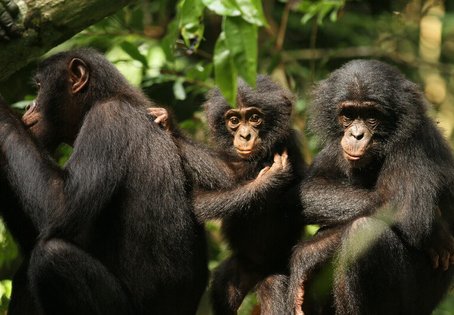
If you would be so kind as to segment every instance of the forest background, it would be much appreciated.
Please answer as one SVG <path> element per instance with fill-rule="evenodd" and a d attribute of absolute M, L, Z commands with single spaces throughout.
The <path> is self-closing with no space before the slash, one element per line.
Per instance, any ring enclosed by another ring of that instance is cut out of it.
<path fill-rule="evenodd" d="M 40 8 L 28 23 L 17 16 L 19 26 L 26 30 L 21 36 L 0 43 L 0 94 L 20 112 L 37 94 L 31 78 L 39 58 L 64 50 L 77 47 L 93 47 L 106 54 L 131 83 L 140 88 L 158 104 L 171 108 L 182 128 L 197 140 L 208 142 L 206 135 L 206 122 L 200 107 L 208 90 L 215 86 L 220 87 L 225 97 L 233 103 L 236 91 L 236 77 L 240 76 L 253 86 L 257 73 L 267 73 L 298 96 L 293 117 L 293 126 L 300 132 L 305 158 L 309 163 L 317 151 L 317 140 L 306 131 L 306 111 L 312 86 L 347 61 L 358 58 L 376 58 L 397 66 L 410 79 L 419 84 L 430 104 L 429 112 L 450 142 L 454 145 L 454 1 L 416 0 L 282 0 L 146 0 L 134 1 L 123 0 L 114 5 L 104 0 L 63 1 L 59 0 L 19 0 L 20 7 Z M 5 315 L 11 292 L 11 279 L 21 259 L 18 249 L 0 218 L 0 313 Z M 230 254 L 219 232 L 219 222 L 210 222 L 206 226 L 209 239 L 210 270 Z M 454 314 L 454 292 L 451 292 L 434 314 Z M 256 306 L 255 296 L 251 293 L 243 304 L 239 314 L 251 314 Z M 70 146 L 60 146 L 58 160 L 63 166 L 71 152 Z M 200 315 L 212 314 L 205 295 L 198 311 Z M 80 18 L 89 7 L 95 13 Z M 309 227 L 306 232 L 311 235 L 316 227 Z"/>

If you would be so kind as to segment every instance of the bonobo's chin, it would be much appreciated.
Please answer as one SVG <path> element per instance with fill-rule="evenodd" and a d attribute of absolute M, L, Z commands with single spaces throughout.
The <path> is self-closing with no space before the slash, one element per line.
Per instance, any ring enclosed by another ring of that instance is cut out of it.
<path fill-rule="evenodd" d="M 370 164 L 371 160 L 372 159 L 368 156 L 363 154 L 364 155 L 353 155 L 348 153 L 344 151 L 343 154 L 344 159 L 349 163 L 350 168 L 355 169 L 363 168 Z"/>
<path fill-rule="evenodd" d="M 371 159 L 367 157 L 363 156 L 362 157 L 355 159 L 348 159 L 344 157 L 352 169 L 358 169 L 367 167 L 371 162 Z"/>
<path fill-rule="evenodd" d="M 240 149 L 236 148 L 235 150 L 238 156 L 242 159 L 247 160 L 253 157 L 254 153 L 254 151 L 249 149 Z"/>

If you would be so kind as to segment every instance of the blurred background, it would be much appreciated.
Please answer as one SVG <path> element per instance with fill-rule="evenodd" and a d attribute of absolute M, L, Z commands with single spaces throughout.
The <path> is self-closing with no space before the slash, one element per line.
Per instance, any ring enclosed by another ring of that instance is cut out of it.
<path fill-rule="evenodd" d="M 286 1 L 264 0 L 239 1 L 235 0 L 143 0 L 133 2 L 115 14 L 89 27 L 50 51 L 46 55 L 76 47 L 93 47 L 105 53 L 132 84 L 142 89 L 157 104 L 171 108 L 180 124 L 193 138 L 206 142 L 206 123 L 200 107 L 208 90 L 219 85 L 227 99 L 234 99 L 235 89 L 232 78 L 240 76 L 253 85 L 256 73 L 267 73 L 298 96 L 293 119 L 294 126 L 300 133 L 306 159 L 309 163 L 317 150 L 316 140 L 305 131 L 306 113 L 309 92 L 313 84 L 347 61 L 358 58 L 375 58 L 395 65 L 410 79 L 419 84 L 430 104 L 429 112 L 450 142 L 454 143 L 454 1 L 393 0 L 290 0 Z M 5 315 L 11 291 L 11 278 L 21 259 L 16 245 L 0 218 L 0 313 Z M 36 92 L 31 80 L 37 62 L 32 62 L 0 84 L 0 92 L 7 101 L 20 111 L 35 97 Z M 210 269 L 214 269 L 220 261 L 230 254 L 219 232 L 219 222 L 211 222 L 206 225 L 209 238 Z M 450 293 L 434 314 L 454 314 L 454 293 Z M 256 304 L 255 296 L 251 294 L 243 304 L 239 314 L 253 314 Z M 63 166 L 71 151 L 70 146 L 61 146 L 57 159 Z M 211 314 L 206 296 L 201 303 L 199 314 Z"/>

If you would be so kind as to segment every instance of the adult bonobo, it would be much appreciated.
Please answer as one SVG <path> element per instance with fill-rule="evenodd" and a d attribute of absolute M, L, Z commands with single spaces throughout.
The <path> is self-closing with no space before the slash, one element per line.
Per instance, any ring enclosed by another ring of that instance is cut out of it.
<path fill-rule="evenodd" d="M 76 50 L 55 55 L 41 63 L 35 79 L 40 92 L 23 117 L 23 124 L 13 116 L 5 105 L 0 105 L 0 143 L 3 178 L 19 204 L 13 209 L 5 209 L 5 218 L 14 235 L 25 247 L 25 262 L 17 277 L 17 292 L 15 282 L 10 314 L 194 314 L 207 280 L 204 228 L 197 222 L 192 210 L 191 186 L 185 175 L 181 158 L 171 136 L 146 116 L 146 108 L 152 106 L 142 93 L 131 87 L 117 70 L 101 55 L 91 50 Z M 62 141 L 75 146 L 72 155 L 64 168 L 59 168 L 49 155 Z"/>
<path fill-rule="evenodd" d="M 274 83 L 268 76 L 258 76 L 255 90 L 240 80 L 236 108 L 231 108 L 218 89 L 212 90 L 204 106 L 213 141 L 217 144 L 217 150 L 208 149 L 193 143 L 180 132 L 168 118 L 165 110 L 150 109 L 150 113 L 156 116 L 157 121 L 170 128 L 183 155 L 188 172 L 192 174 L 197 184 L 195 195 L 195 212 L 200 221 L 215 219 L 222 219 L 222 231 L 232 251 L 232 255 L 221 264 L 214 273 L 211 296 L 215 314 L 235 314 L 247 293 L 257 288 L 263 314 L 268 314 L 275 302 L 269 298 L 277 278 L 288 273 L 288 264 L 292 248 L 299 241 L 302 225 L 297 187 L 303 176 L 305 166 L 299 148 L 295 131 L 291 129 L 291 116 L 293 101 L 291 93 Z"/>
<path fill-rule="evenodd" d="M 296 248 L 292 259 L 289 292 L 290 312 L 300 314 L 306 285 L 311 279 L 312 272 L 323 262 L 336 255 L 333 296 L 336 314 L 430 314 L 447 291 L 453 275 L 453 268 L 447 269 L 454 261 L 454 160 L 450 148 L 435 125 L 426 114 L 426 104 L 419 89 L 394 68 L 379 61 L 356 60 L 349 62 L 320 83 L 315 90 L 311 113 L 311 130 L 322 139 L 323 147 L 310 169 L 301 191 L 305 222 L 320 224 L 323 228 L 313 239 L 303 242 Z M 303 310 L 315 312 L 303 303 Z"/>

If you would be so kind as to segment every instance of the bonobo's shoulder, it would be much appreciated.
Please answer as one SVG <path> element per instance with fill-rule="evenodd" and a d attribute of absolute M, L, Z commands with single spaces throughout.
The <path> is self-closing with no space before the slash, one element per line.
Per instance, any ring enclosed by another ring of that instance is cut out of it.
<path fill-rule="evenodd" d="M 85 116 L 81 131 L 83 133 L 84 129 L 101 134 L 108 134 L 112 137 L 119 138 L 127 138 L 134 135 L 147 134 L 153 131 L 159 132 L 160 129 L 158 125 L 154 123 L 152 119 L 147 115 L 145 106 L 136 106 L 129 102 L 117 99 L 112 99 L 95 103 Z"/>

